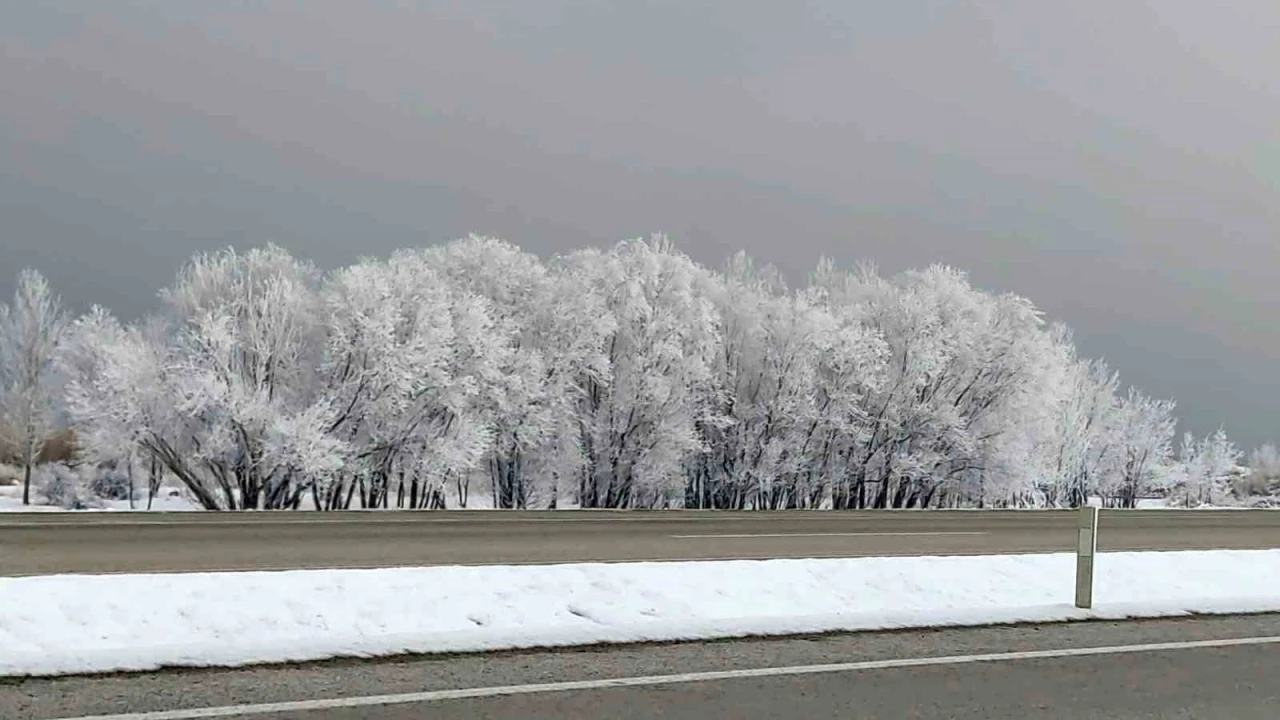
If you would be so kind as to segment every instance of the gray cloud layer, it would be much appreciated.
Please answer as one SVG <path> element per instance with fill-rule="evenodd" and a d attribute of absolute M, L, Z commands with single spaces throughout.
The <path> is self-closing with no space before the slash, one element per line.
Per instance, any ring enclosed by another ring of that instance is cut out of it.
<path fill-rule="evenodd" d="M 0 12 L 0 288 L 7 295 L 18 267 L 37 266 L 79 307 L 98 301 L 128 316 L 145 310 L 182 260 L 197 250 L 277 242 L 327 265 L 403 246 L 442 241 L 473 231 L 503 236 L 544 254 L 665 230 L 698 260 L 714 264 L 741 248 L 799 278 L 825 253 L 845 262 L 872 258 L 888 271 L 938 261 L 963 266 L 983 286 L 1025 294 L 1074 328 L 1085 353 L 1106 356 L 1131 381 L 1158 395 L 1175 396 L 1190 427 L 1201 432 L 1223 422 L 1244 445 L 1280 435 L 1276 423 L 1280 245 L 1273 237 L 1280 211 L 1280 6 L 1272 0 L 1085 0 L 1081 2 L 676 1 L 344 2 L 157 2 L 5 3 Z"/>

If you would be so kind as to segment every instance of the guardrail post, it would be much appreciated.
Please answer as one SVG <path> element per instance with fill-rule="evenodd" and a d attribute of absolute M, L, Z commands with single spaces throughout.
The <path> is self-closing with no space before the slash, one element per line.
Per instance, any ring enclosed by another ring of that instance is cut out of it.
<path fill-rule="evenodd" d="M 1092 607 L 1093 593 L 1094 560 L 1097 552 L 1097 533 L 1099 514 L 1099 507 L 1082 507 L 1077 514 L 1077 555 L 1076 578 L 1075 607 L 1088 610 Z"/>

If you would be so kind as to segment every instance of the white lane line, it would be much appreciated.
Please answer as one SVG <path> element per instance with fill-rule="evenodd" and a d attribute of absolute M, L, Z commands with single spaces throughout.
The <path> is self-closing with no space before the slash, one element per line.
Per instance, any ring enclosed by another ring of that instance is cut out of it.
<path fill-rule="evenodd" d="M 769 533 L 747 534 L 714 534 L 670 535 L 674 539 L 701 539 L 722 538 L 733 539 L 756 538 L 787 538 L 792 537 L 801 538 L 824 537 L 917 537 L 940 536 L 982 536 L 990 533 L 979 531 L 921 531 L 919 532 L 839 532 L 817 533 Z"/>
<path fill-rule="evenodd" d="M 431 702 L 620 688 L 649 687 L 694 683 L 864 671 L 1048 659 L 1271 645 L 1280 644 L 1280 636 L 1259 637 L 1101 647 L 1079 648 L 855 662 L 833 664 L 700 672 L 664 675 L 431 691 L 386 695 L 225 706 L 190 709 L 60 718 L 55 720 L 192 720 L 424 703 Z"/>

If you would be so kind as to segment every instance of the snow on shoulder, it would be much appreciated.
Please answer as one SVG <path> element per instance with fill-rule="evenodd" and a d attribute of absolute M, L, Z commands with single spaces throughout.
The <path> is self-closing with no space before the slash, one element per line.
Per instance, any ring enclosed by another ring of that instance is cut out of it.
<path fill-rule="evenodd" d="M 989 556 L 557 565 L 143 575 L 0 577 L 0 675 L 43 675 L 147 670 L 168 666 L 226 666 L 345 657 L 447 652 L 914 627 L 1280 610 L 1280 550 L 1105 554 L 1099 559 L 1095 610 L 1086 613 L 1071 606 L 1074 560 L 1071 554 Z"/>

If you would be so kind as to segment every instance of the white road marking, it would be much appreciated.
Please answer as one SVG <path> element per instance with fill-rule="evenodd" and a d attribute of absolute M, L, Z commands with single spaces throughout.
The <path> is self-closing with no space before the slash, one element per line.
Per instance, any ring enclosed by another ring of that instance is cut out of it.
<path fill-rule="evenodd" d="M 704 539 L 719 538 L 734 539 L 757 538 L 788 538 L 792 537 L 801 538 L 826 537 L 916 537 L 939 536 L 982 536 L 990 533 L 979 531 L 920 531 L 918 532 L 838 532 L 816 533 L 769 533 L 747 534 L 714 534 L 670 535 L 675 539 Z"/>
<path fill-rule="evenodd" d="M 1259 637 L 1101 647 L 1074 648 L 936 657 L 927 657 L 817 665 L 700 672 L 664 675 L 431 691 L 397 694 L 174 710 L 60 718 L 56 720 L 198 720 L 298 712 L 306 712 L 472 699 L 621 688 L 650 687 L 693 683 L 895 669 L 1048 659 L 1271 645 L 1280 644 L 1280 636 Z"/>

